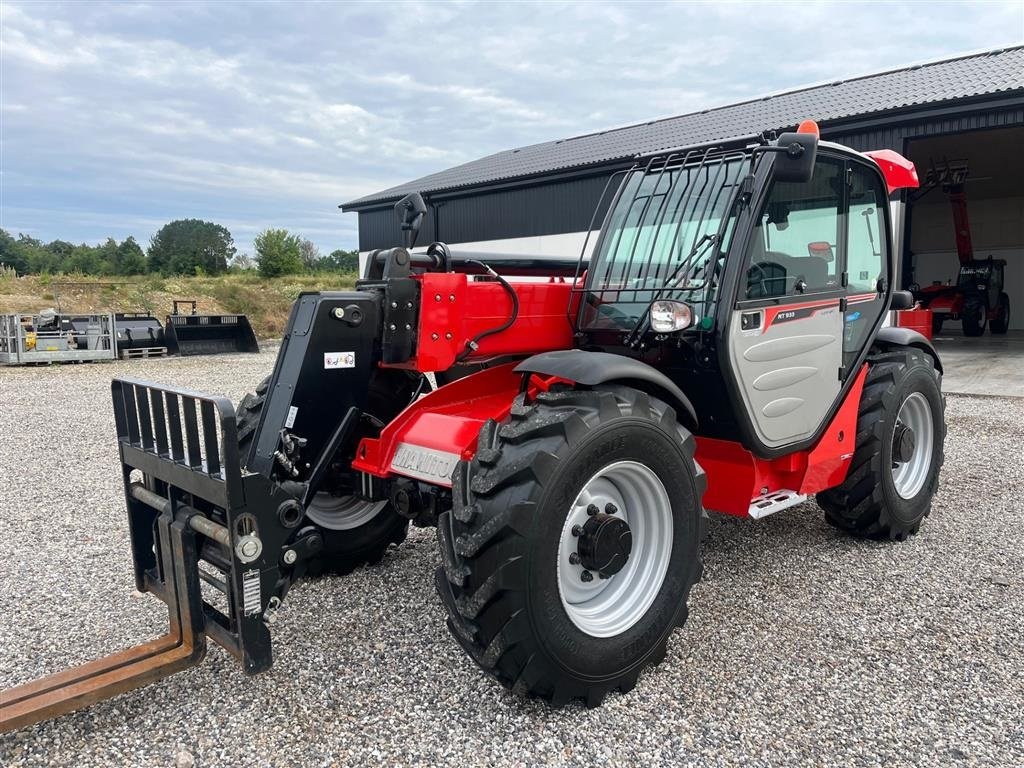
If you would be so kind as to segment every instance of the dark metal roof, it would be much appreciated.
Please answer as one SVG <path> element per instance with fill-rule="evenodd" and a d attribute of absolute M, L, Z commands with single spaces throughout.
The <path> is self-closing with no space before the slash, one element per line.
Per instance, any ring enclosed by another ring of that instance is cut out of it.
<path fill-rule="evenodd" d="M 807 117 L 818 120 L 824 130 L 837 122 L 896 110 L 1006 92 L 1024 90 L 1024 45 L 979 53 L 791 91 L 731 105 L 625 127 L 503 151 L 345 203 L 344 210 L 373 207 L 415 191 L 427 193 L 495 183 L 511 179 L 621 161 L 635 155 L 792 127 Z"/>

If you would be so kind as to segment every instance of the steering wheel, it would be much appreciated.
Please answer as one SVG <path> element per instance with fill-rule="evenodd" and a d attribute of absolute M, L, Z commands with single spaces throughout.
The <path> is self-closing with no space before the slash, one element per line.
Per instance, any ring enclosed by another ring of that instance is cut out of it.
<path fill-rule="evenodd" d="M 748 271 L 748 277 L 747 298 L 769 298 L 787 295 L 791 283 L 795 287 L 797 276 L 790 277 L 786 273 L 786 269 L 776 262 L 765 261 L 761 262 L 751 262 Z M 760 291 L 759 295 L 751 295 L 751 288 L 758 285 Z M 770 285 L 777 286 L 781 285 L 781 291 L 769 287 Z M 772 276 L 771 272 L 777 272 L 777 276 Z"/>

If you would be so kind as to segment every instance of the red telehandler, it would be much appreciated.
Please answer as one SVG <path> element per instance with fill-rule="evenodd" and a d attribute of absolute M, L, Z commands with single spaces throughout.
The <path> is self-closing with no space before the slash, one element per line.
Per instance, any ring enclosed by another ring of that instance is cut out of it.
<path fill-rule="evenodd" d="M 916 532 L 929 511 L 943 458 L 945 429 L 940 360 L 928 341 L 913 331 L 883 324 L 889 310 L 910 307 L 910 294 L 894 291 L 889 196 L 918 183 L 913 165 L 890 151 L 863 154 L 820 140 L 813 122 L 795 132 L 644 156 L 609 181 L 607 210 L 591 259 L 567 262 L 454 253 L 442 243 L 411 252 L 426 205 L 415 193 L 399 203 L 406 246 L 373 252 L 354 291 L 303 293 L 294 304 L 273 373 L 235 408 L 227 399 L 126 379 L 113 380 L 112 391 L 137 589 L 152 593 L 169 606 L 170 631 L 158 640 L 2 693 L 0 728 L 15 729 L 142 685 L 201 661 L 209 638 L 231 652 L 249 675 L 271 666 L 270 620 L 293 584 L 320 573 L 342 573 L 381 559 L 387 546 L 402 542 L 410 523 L 437 527 L 440 565 L 435 579 L 452 634 L 474 661 L 503 685 L 558 705 L 576 699 L 596 707 L 610 690 L 630 691 L 644 668 L 662 661 L 671 632 L 686 621 L 688 594 L 703 571 L 699 552 L 706 509 L 756 520 L 815 495 L 829 523 L 854 535 L 900 540 Z"/>
<path fill-rule="evenodd" d="M 1004 277 L 1005 259 L 979 259 L 975 257 L 969 222 L 965 184 L 968 178 L 967 163 L 952 165 L 946 160 L 940 166 L 932 164 L 923 187 L 911 199 L 916 202 L 939 186 L 948 197 L 951 205 L 957 254 L 960 265 L 956 285 L 947 285 L 937 282 L 923 288 L 915 282 L 909 288 L 921 307 L 932 311 L 932 331 L 934 335 L 941 333 L 945 321 L 960 319 L 964 336 L 983 336 L 987 324 L 992 334 L 1004 334 L 1008 331 L 1010 318 L 1010 297 L 1004 290 Z"/>

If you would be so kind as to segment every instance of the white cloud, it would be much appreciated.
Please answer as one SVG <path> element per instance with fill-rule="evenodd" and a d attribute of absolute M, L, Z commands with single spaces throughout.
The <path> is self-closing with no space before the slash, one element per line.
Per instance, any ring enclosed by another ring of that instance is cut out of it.
<path fill-rule="evenodd" d="M 324 249 L 355 245 L 355 217 L 335 214 L 337 203 L 500 150 L 719 105 L 820 80 L 834 79 L 973 49 L 1020 42 L 1024 25 L 1024 8 L 1018 0 L 996 3 L 929 2 L 925 23 L 919 3 L 796 2 L 777 7 L 739 3 L 444 3 L 362 4 L 118 3 L 0 3 L 3 226 L 32 228 L 42 238 L 83 239 L 138 228 L 141 242 L 159 221 L 186 214 L 230 222 L 243 238 L 272 223 L 301 229 Z"/>

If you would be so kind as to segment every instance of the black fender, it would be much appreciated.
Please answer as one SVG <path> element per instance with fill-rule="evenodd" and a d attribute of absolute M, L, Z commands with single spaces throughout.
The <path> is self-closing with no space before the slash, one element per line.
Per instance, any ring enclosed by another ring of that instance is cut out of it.
<path fill-rule="evenodd" d="M 933 358 L 935 366 L 939 373 L 943 374 L 943 367 L 938 354 L 932 342 L 919 332 L 909 328 L 893 326 L 888 326 L 880 329 L 876 336 L 875 343 L 884 347 L 897 346 L 919 347 Z"/>
<path fill-rule="evenodd" d="M 698 424 L 696 412 L 690 401 L 677 385 L 662 372 L 639 360 L 611 353 L 574 349 L 548 352 L 531 356 L 517 365 L 513 371 L 520 373 L 535 373 L 562 378 L 587 386 L 611 383 L 621 383 L 644 391 L 661 399 L 688 416 L 692 427 L 696 428 Z"/>

